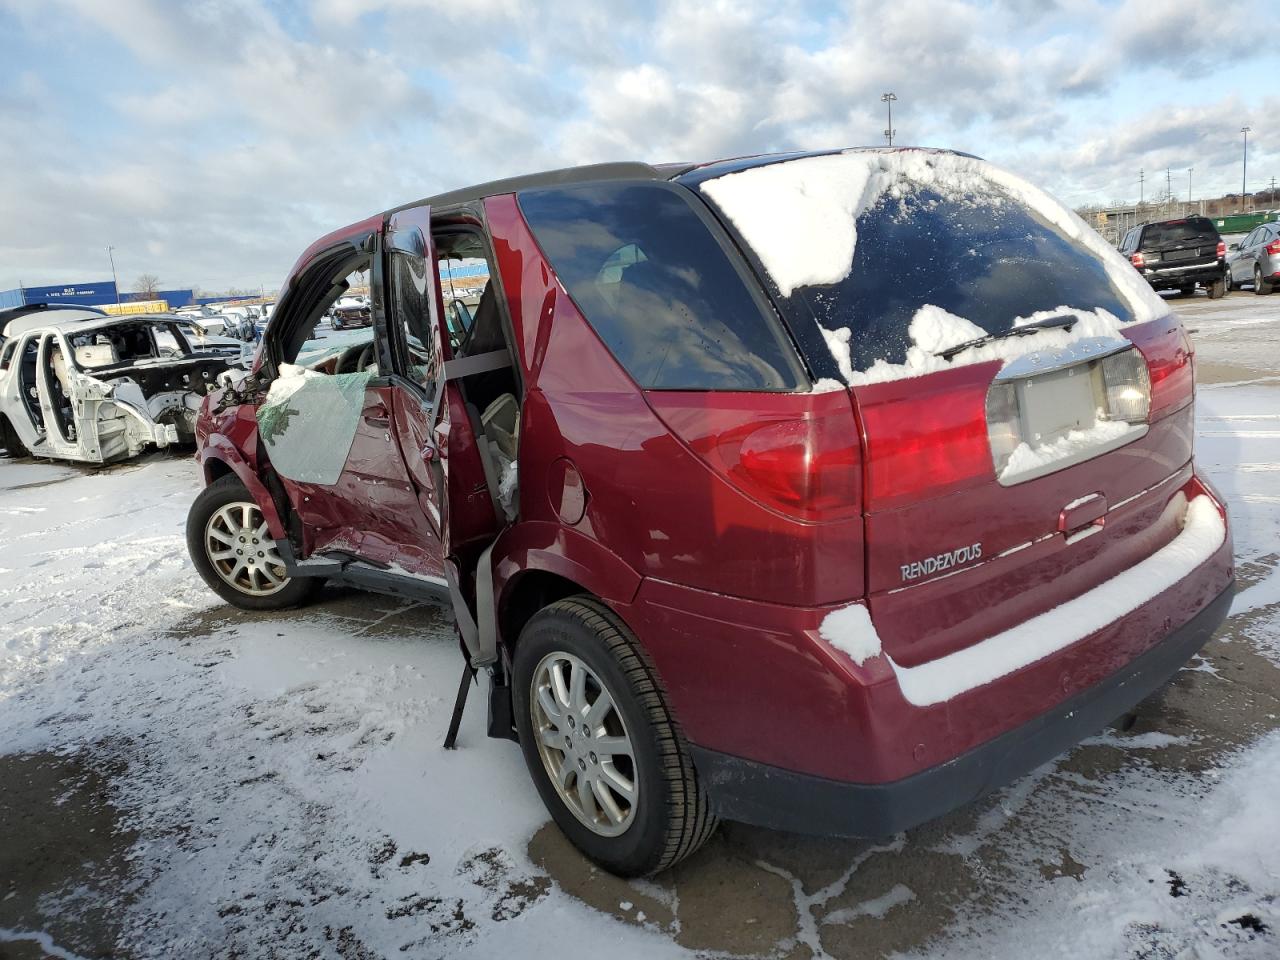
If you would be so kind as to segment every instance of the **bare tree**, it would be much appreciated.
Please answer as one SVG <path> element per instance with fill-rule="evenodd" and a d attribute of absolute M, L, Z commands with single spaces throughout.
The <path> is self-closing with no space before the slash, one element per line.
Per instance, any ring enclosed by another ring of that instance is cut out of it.
<path fill-rule="evenodd" d="M 150 274 L 142 274 L 135 282 L 134 288 L 140 300 L 150 300 L 155 299 L 159 291 L 159 286 L 160 282 L 157 276 Z"/>

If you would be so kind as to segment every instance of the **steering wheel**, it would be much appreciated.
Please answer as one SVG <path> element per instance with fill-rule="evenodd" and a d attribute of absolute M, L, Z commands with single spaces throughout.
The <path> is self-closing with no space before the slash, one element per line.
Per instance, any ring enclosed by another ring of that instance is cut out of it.
<path fill-rule="evenodd" d="M 363 372 L 373 364 L 374 343 L 370 343 L 360 352 L 356 365 L 356 372 Z"/>

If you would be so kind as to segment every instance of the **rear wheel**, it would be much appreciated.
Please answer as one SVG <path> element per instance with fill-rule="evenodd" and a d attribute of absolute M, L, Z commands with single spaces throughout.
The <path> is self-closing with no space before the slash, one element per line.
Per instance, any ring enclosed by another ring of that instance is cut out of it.
<path fill-rule="evenodd" d="M 518 735 L 528 768 L 547 809 L 565 835 L 583 853 L 605 869 L 622 876 L 643 876 L 660 872 L 695 852 L 711 835 L 717 825 L 682 738 L 646 657 L 624 624 L 603 603 L 588 597 L 573 597 L 555 603 L 536 614 L 521 631 L 512 668 Z"/>
<path fill-rule="evenodd" d="M 1264 280 L 1259 266 L 1255 264 L 1254 271 L 1254 291 L 1256 295 L 1265 295 L 1272 293 L 1272 286 Z"/>
<path fill-rule="evenodd" d="M 1195 291 L 1195 284 L 1185 285 L 1179 288 L 1180 295 L 1184 297 L 1189 297 L 1194 295 Z"/>
<path fill-rule="evenodd" d="M 1224 291 L 1229 292 L 1234 288 L 1234 284 L 1230 268 L 1229 267 L 1224 270 Z"/>
<path fill-rule="evenodd" d="M 1208 295 L 1210 299 L 1218 299 L 1224 297 L 1227 291 L 1227 282 L 1225 274 L 1207 286 Z"/>
<path fill-rule="evenodd" d="M 295 606 L 311 598 L 322 584 L 316 578 L 292 578 L 288 576 L 260 509 L 247 490 L 233 474 L 212 483 L 196 498 L 189 512 L 186 529 L 188 550 L 194 565 L 207 585 L 232 605 L 249 610 L 272 610 Z"/>

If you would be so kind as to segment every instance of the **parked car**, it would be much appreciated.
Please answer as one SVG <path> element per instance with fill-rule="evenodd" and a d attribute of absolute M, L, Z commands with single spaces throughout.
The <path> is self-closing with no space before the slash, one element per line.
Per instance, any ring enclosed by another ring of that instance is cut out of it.
<path fill-rule="evenodd" d="M 220 355 L 238 359 L 244 352 L 244 343 L 238 338 L 214 334 L 206 327 L 194 320 L 175 315 L 174 321 L 195 353 Z"/>
<path fill-rule="evenodd" d="M 206 306 L 197 305 L 179 308 L 173 313 L 196 323 L 209 335 L 220 336 L 226 335 L 227 326 L 226 319 L 223 315 Z"/>
<path fill-rule="evenodd" d="M 107 463 L 137 455 L 147 447 L 194 440 L 194 422 L 200 400 L 239 351 L 194 347 L 183 330 L 188 322 L 174 315 L 136 315 L 112 317 L 93 311 L 36 312 L 7 321 L 0 353 L 0 440 L 12 456 L 26 455 L 93 463 Z"/>
<path fill-rule="evenodd" d="M 1251 283 L 1256 295 L 1270 294 L 1280 283 L 1280 223 L 1261 224 L 1239 243 L 1230 245 L 1227 261 L 1227 280 L 1228 288 Z"/>
<path fill-rule="evenodd" d="M 333 330 L 342 330 L 362 328 L 373 326 L 372 315 L 370 306 L 363 304 L 334 305 L 331 314 L 331 325 Z"/>
<path fill-rule="evenodd" d="M 1226 293 L 1226 248 L 1215 226 L 1206 217 L 1194 216 L 1185 218 L 1144 224 L 1132 228 L 1121 242 L 1119 249 L 1155 290 L 1177 289 L 1183 296 L 1192 296 L 1197 286 L 1203 286 L 1211 298 L 1219 298 Z"/>
<path fill-rule="evenodd" d="M 556 823 L 582 852 L 619 875 L 652 874 L 695 851 L 722 818 L 811 833 L 885 837 L 945 813 L 1053 758 L 1157 690 L 1205 643 L 1228 611 L 1235 580 L 1225 508 L 1195 465 L 1192 346 L 1175 315 L 1116 251 L 1047 194 L 973 157 L 928 149 L 872 149 L 674 165 L 606 164 L 522 177 L 451 192 L 374 216 L 316 240 L 294 265 L 252 372 L 204 400 L 196 429 L 205 486 L 188 515 L 187 546 L 203 580 L 231 604 L 256 611 L 304 603 L 327 580 L 413 597 L 450 597 L 466 658 L 459 707 L 474 669 L 488 673 L 489 735 L 517 739 L 536 787 Z M 370 268 L 376 323 L 369 341 L 329 350 L 309 370 L 296 364 L 324 310 L 354 272 Z M 471 258 L 487 262 L 489 278 L 474 312 L 443 309 L 438 265 Z"/>

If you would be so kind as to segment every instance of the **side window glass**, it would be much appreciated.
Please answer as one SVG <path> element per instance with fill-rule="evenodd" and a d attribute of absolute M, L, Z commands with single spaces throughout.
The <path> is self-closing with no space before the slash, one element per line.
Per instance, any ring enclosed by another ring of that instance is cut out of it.
<path fill-rule="evenodd" d="M 455 255 L 444 250 L 440 256 L 440 275 L 444 305 L 444 318 L 453 351 L 457 353 L 463 344 L 474 339 L 472 332 L 478 322 L 482 322 L 481 305 L 486 302 L 485 295 L 488 288 L 488 266 L 486 261 L 478 258 Z"/>
<path fill-rule="evenodd" d="M 653 183 L 605 183 L 532 191 L 520 195 L 519 202 L 525 218 L 559 278 L 587 320 L 624 368 L 643 389 L 795 390 L 803 376 L 793 348 L 765 303 L 751 294 L 745 274 L 736 269 L 730 255 L 696 211 L 685 192 Z"/>
<path fill-rule="evenodd" d="M 153 330 L 158 357 L 174 357 L 184 355 L 186 351 L 173 331 L 166 327 L 156 326 Z"/>
<path fill-rule="evenodd" d="M 431 328 L 429 289 L 426 271 L 428 267 L 424 257 L 400 251 L 392 251 L 389 264 L 389 283 L 390 291 L 389 320 L 396 326 L 405 346 L 405 376 L 423 388 L 434 387 L 437 363 Z"/>

